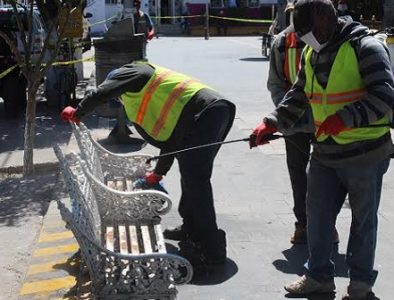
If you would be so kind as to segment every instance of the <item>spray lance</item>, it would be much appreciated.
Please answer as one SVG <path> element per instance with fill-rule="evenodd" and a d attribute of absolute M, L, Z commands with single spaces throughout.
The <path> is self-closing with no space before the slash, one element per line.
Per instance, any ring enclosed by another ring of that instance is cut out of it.
<path fill-rule="evenodd" d="M 148 165 L 152 160 L 156 160 L 160 158 L 173 155 L 182 153 L 188 151 L 200 149 L 215 146 L 239 142 L 248 142 L 256 138 L 256 137 L 252 135 L 251 137 L 226 141 L 217 142 L 200 145 L 175 151 L 166 153 L 161 155 L 150 157 L 146 162 Z M 284 137 L 283 135 L 277 135 L 271 134 L 273 135 L 268 135 L 265 137 L 265 141 L 270 141 L 278 139 Z"/>
<path fill-rule="evenodd" d="M 252 135 L 250 137 L 239 139 L 210 143 L 196 146 L 175 151 L 156 156 L 154 156 L 146 160 L 146 164 L 150 164 L 151 161 L 156 160 L 163 157 L 179 154 L 187 151 L 196 150 L 209 147 L 227 144 L 239 142 L 248 142 L 254 139 L 256 139 L 256 136 Z M 369 128 L 388 127 L 392 127 L 392 124 L 372 124 L 370 125 L 361 126 L 358 128 Z M 284 135 L 272 134 L 266 136 L 264 140 L 268 142 L 274 140 L 285 137 Z"/>

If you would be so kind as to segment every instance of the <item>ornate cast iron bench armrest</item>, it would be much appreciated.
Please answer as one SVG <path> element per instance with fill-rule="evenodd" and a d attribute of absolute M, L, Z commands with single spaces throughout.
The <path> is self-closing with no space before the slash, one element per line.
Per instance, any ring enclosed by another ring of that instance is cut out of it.
<path fill-rule="evenodd" d="M 101 216 L 106 219 L 136 221 L 160 219 L 160 216 L 168 213 L 172 206 L 172 202 L 168 195 L 162 192 L 153 190 L 133 191 L 125 191 L 117 190 L 107 186 L 96 178 L 87 168 L 81 158 L 77 156 L 79 164 L 91 187 L 94 193 Z"/>

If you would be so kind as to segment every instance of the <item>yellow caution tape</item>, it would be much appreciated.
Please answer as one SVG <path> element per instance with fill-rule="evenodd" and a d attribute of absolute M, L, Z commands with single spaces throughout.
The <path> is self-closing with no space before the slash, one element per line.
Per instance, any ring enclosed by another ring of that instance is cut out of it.
<path fill-rule="evenodd" d="M 221 19 L 236 21 L 242 22 L 259 23 L 272 23 L 272 20 L 256 19 L 245 19 L 237 18 L 225 17 L 213 16 L 209 16 L 210 18 Z"/>
<path fill-rule="evenodd" d="M 17 64 L 13 66 L 4 71 L 0 74 L 0 79 L 1 79 L 6 76 L 15 69 L 18 65 L 19 64 Z"/>
<path fill-rule="evenodd" d="M 64 61 L 60 61 L 52 63 L 52 65 L 68 65 L 78 63 L 80 62 L 95 61 L 95 58 L 93 57 L 88 57 L 90 58 L 76 59 L 78 60 Z M 11 72 L 17 67 L 18 67 L 18 64 L 16 64 L 1 73 L 0 74 L 0 79 L 1 79 L 6 76 Z M 45 66 L 47 64 L 42 64 L 42 66 Z"/>
<path fill-rule="evenodd" d="M 239 18 L 223 17 L 211 15 L 209 15 L 208 18 L 223 19 L 228 20 L 241 22 L 258 23 L 272 23 L 272 20 L 262 19 L 245 19 Z M 206 17 L 206 15 L 204 14 L 199 14 L 201 15 L 183 16 L 162 16 L 160 17 L 154 16 L 150 17 L 153 19 L 164 19 L 183 18 L 189 18 L 202 17 Z"/>
<path fill-rule="evenodd" d="M 61 61 L 52 63 L 52 65 L 66 65 L 73 64 L 81 62 L 92 61 L 96 60 L 95 59 L 94 57 L 90 57 L 88 58 L 84 58 L 75 60 L 67 61 Z M 45 65 L 44 63 L 43 65 Z"/>
<path fill-rule="evenodd" d="M 201 14 L 199 15 L 183 16 L 159 16 L 161 17 L 156 16 L 152 16 L 149 18 L 156 19 L 164 19 L 181 18 L 192 18 L 199 17 L 203 17 L 206 15 Z"/>
<path fill-rule="evenodd" d="M 103 21 L 99 21 L 91 24 L 90 23 L 88 27 L 91 27 L 99 24 L 104 23 L 116 17 L 117 15 L 118 14 L 114 15 L 107 19 L 101 20 Z"/>

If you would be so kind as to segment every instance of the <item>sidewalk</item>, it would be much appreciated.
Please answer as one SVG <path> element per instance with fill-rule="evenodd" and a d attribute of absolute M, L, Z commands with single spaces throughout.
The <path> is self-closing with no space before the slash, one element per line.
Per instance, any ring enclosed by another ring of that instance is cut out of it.
<path fill-rule="evenodd" d="M 283 285 L 295 279 L 303 270 L 303 264 L 307 256 L 306 246 L 292 246 L 288 241 L 293 229 L 292 196 L 285 161 L 283 141 L 278 140 L 257 149 L 249 150 L 247 143 L 240 142 L 223 146 L 216 161 L 212 179 L 219 226 L 227 232 L 229 262 L 225 275 L 213 284 L 199 285 L 187 285 L 178 287 L 178 299 L 199 300 L 257 300 L 286 299 Z M 65 228 L 58 214 L 54 201 L 55 197 L 67 197 L 57 189 L 55 172 L 56 158 L 51 148 L 54 142 L 60 143 L 65 151 L 77 151 L 75 140 L 71 138 L 71 127 L 59 120 L 55 111 L 40 107 L 38 113 L 36 148 L 34 155 L 35 163 L 51 166 L 44 175 L 37 175 L 32 179 L 21 181 L 17 176 L 1 180 L 0 225 L 0 234 L 2 241 L 0 288 L 8 283 L 13 285 L 0 295 L 0 299 L 13 299 L 21 292 L 20 299 L 74 299 L 78 271 L 75 264 L 74 255 L 77 249 L 75 242 Z M 375 289 L 377 296 L 384 300 L 392 299 L 392 277 L 394 273 L 394 262 L 391 258 L 393 245 L 394 202 L 390 200 L 394 195 L 393 172 L 391 168 L 384 180 L 380 214 L 380 228 L 376 264 L 379 274 Z M 0 149 L 0 166 L 4 172 L 8 167 L 21 165 L 23 154 L 23 125 L 21 120 L 9 122 L 1 118 L 2 138 Z M 350 211 L 346 202 L 337 222 L 340 237 L 339 252 L 335 257 L 337 264 L 337 298 L 317 297 L 307 299 L 340 299 L 348 282 L 345 265 L 345 252 L 350 222 Z M 163 218 L 164 226 L 177 226 L 180 221 L 177 211 L 178 200 L 180 196 L 179 175 L 178 167 L 174 165 L 164 181 L 174 205 L 170 213 Z M 105 139 L 113 125 L 103 118 L 89 117 L 85 122 L 92 130 L 94 137 L 100 140 Z M 251 130 L 238 118 L 227 140 L 246 137 Z M 106 145 L 113 152 L 129 152 L 130 148 L 124 145 Z M 23 203 L 23 212 L 18 205 L 5 217 L 6 207 Z M 157 153 L 157 149 L 148 146 L 140 152 Z M 25 186 L 32 188 L 17 194 L 18 187 Z M 17 251 L 5 249 L 5 245 L 16 245 Z M 40 209 L 29 210 L 40 202 Z M 17 215 L 22 221 L 18 224 L 14 219 Z M 33 224 L 25 220 L 33 218 Z M 12 254 L 12 259 L 6 260 Z"/>

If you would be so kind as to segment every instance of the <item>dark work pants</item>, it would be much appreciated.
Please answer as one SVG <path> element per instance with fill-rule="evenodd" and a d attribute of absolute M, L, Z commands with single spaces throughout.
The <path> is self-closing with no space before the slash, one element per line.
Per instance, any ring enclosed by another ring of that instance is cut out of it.
<path fill-rule="evenodd" d="M 293 209 L 296 219 L 296 227 L 305 227 L 307 222 L 306 215 L 306 205 L 307 183 L 307 167 L 310 157 L 311 140 L 312 134 L 308 133 L 297 133 L 285 137 L 287 163 L 292 189 L 293 193 L 294 205 Z"/>
<path fill-rule="evenodd" d="M 200 241 L 209 236 L 216 233 L 218 229 L 214 204 L 213 193 L 211 183 L 211 178 L 214 160 L 218 151 L 221 146 L 215 146 L 195 150 L 187 151 L 177 155 L 181 177 L 181 188 L 182 192 L 179 207 L 179 211 L 180 215 L 183 219 L 183 226 L 192 239 L 196 241 Z M 224 105 L 220 105 L 212 107 L 205 111 L 195 123 L 190 133 L 185 138 L 183 147 L 186 148 L 225 140 L 227 134 L 226 130 L 233 121 L 231 117 L 230 109 Z"/>

